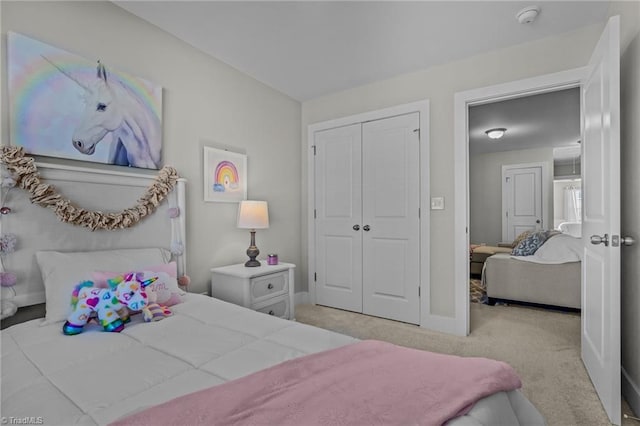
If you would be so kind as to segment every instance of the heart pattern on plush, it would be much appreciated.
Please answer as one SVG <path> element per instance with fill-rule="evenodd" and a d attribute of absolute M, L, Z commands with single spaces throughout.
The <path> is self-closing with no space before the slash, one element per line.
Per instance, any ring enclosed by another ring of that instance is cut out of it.
<path fill-rule="evenodd" d="M 90 298 L 86 301 L 87 305 L 88 305 L 94 308 L 96 307 L 100 300 L 98 297 L 93 297 L 95 298 Z"/>

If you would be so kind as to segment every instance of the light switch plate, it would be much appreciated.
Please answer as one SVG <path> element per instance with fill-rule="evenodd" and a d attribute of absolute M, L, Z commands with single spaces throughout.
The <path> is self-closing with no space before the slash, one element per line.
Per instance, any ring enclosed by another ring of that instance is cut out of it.
<path fill-rule="evenodd" d="M 444 197 L 432 197 L 431 200 L 431 210 L 443 210 L 444 208 Z"/>

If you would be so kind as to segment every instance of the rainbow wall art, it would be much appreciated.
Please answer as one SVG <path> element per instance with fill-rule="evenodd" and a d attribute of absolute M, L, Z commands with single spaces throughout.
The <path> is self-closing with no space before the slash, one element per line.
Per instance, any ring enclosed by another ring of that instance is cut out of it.
<path fill-rule="evenodd" d="M 205 178 L 204 185 L 204 197 L 205 201 L 237 202 L 242 200 L 246 200 L 247 191 L 246 164 L 246 156 L 242 154 L 214 148 L 204 147 L 204 174 Z"/>
<path fill-rule="evenodd" d="M 106 64 L 99 64 L 97 60 L 89 60 L 50 45 L 14 32 L 8 32 L 8 84 L 11 144 L 23 147 L 28 154 L 155 169 L 160 168 L 161 136 L 162 88 L 143 79 L 112 69 Z M 118 114 L 128 116 L 132 114 L 144 115 L 146 123 L 137 137 L 143 139 L 146 147 L 144 153 L 133 155 L 125 149 L 127 145 L 134 146 L 124 120 L 108 120 Z M 106 98 L 112 99 L 107 103 L 102 100 Z"/>
<path fill-rule="evenodd" d="M 238 172 L 236 166 L 230 161 L 224 160 L 216 165 L 213 188 L 214 192 L 227 192 L 237 191 L 240 189 Z"/>

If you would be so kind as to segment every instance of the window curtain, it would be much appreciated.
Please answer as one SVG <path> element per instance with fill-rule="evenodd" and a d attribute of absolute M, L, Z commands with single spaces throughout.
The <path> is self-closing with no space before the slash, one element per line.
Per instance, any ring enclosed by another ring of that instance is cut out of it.
<path fill-rule="evenodd" d="M 567 186 L 564 190 L 564 197 L 565 217 L 568 222 L 581 222 L 581 212 L 582 202 L 581 189 L 573 186 Z"/>

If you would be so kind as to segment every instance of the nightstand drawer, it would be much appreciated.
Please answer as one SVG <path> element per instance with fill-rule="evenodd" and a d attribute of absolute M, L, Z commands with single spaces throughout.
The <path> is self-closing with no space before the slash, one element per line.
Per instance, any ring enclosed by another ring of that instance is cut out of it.
<path fill-rule="evenodd" d="M 295 311 L 294 296 L 295 280 L 294 273 L 295 265 L 282 262 L 277 265 L 269 265 L 265 263 L 257 267 L 247 267 L 242 263 L 224 266 L 211 269 L 211 296 L 252 309 L 286 319 L 294 319 Z"/>
<path fill-rule="evenodd" d="M 251 279 L 251 298 L 254 303 L 281 294 L 288 293 L 288 272 L 284 271 L 280 273 L 271 274 L 254 278 Z"/>
<path fill-rule="evenodd" d="M 274 300 L 270 300 L 265 303 L 260 304 L 252 306 L 255 311 L 260 312 L 274 316 L 282 318 L 289 318 L 289 308 L 288 297 L 284 296 L 286 297 L 277 298 Z"/>

